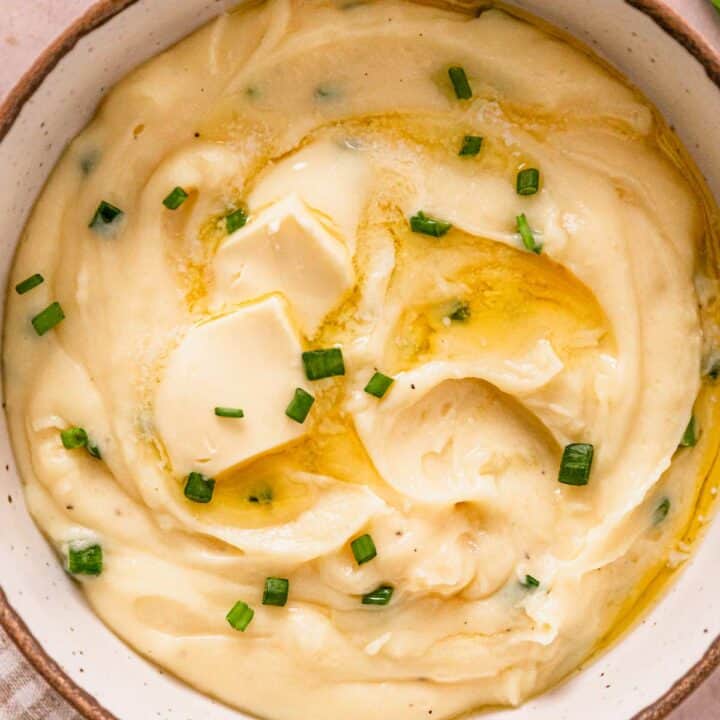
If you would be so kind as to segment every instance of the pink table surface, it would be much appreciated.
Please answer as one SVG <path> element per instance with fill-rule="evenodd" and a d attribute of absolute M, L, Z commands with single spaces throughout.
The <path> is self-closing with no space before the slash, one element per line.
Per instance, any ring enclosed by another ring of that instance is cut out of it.
<path fill-rule="evenodd" d="M 0 0 L 0 102 L 52 39 L 73 20 L 93 4 L 93 0 Z M 0 720 L 48 720 L 52 718 L 77 718 L 39 677 L 35 681 L 34 692 L 29 692 L 24 684 L 10 686 L 3 668 L 19 668 L 22 674 L 32 673 L 31 669 L 23 664 L 14 647 L 0 629 L 0 698 L 10 700 L 0 704 Z M 720 717 L 720 669 L 671 715 L 670 720 L 714 720 Z M 712 8 L 709 0 L 666 0 L 715 46 L 720 48 L 720 17 Z M 581 2 L 604 2 L 604 0 L 577 0 Z M 32 703 L 25 701 L 23 695 L 34 698 Z"/>

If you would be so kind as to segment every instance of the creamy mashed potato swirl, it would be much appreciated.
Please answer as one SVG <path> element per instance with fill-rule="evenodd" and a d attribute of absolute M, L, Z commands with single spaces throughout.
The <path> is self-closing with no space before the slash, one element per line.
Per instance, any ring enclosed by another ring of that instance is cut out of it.
<path fill-rule="evenodd" d="M 592 57 L 534 25 L 493 8 L 479 14 L 389 1 L 357 6 L 276 0 L 221 17 L 124 79 L 105 99 L 96 117 L 70 146 L 35 208 L 18 253 L 11 284 L 41 272 L 44 283 L 9 300 L 5 346 L 7 408 L 32 514 L 62 555 L 99 544 L 104 558 L 100 576 L 77 575 L 93 609 L 129 644 L 198 688 L 259 716 L 281 720 L 359 720 L 379 706 L 392 719 L 445 718 L 483 705 L 516 704 L 560 679 L 589 656 L 668 556 L 693 504 L 699 469 L 692 450 L 678 449 L 701 386 L 703 335 L 695 288 L 696 252 L 706 232 L 701 202 L 648 103 Z M 592 444 L 595 456 L 587 486 L 558 483 L 562 451 L 570 443 Z M 345 374 L 309 381 L 301 354 L 340 347 Z M 288 578 L 290 595 L 284 608 L 261 604 L 266 577 Z M 190 472 L 215 480 L 211 501 L 195 503 L 183 493 Z M 66 318 L 39 338 L 29 320 L 55 300 Z M 316 399 L 304 423 L 285 414 L 297 387 Z M 420 213 L 453 226 L 435 236 L 411 231 L 410 218 Z M 62 445 L 61 431 L 83 427 L 98 455 Z M 227 623 L 225 614 L 240 600 L 256 613 L 242 634 Z M 358 565 L 349 544 L 364 533 L 372 537 L 378 557 Z M 541 171 L 537 194 L 517 194 L 516 174 L 527 167 Z M 447 73 L 450 66 L 464 68 L 473 96 L 459 99 Z M 395 380 L 382 399 L 364 390 L 376 370 Z M 362 597 L 382 585 L 394 588 L 387 605 L 363 605 Z M 518 231 L 517 216 L 526 216 L 539 252 L 528 252 Z M 121 211 L 88 227 L 101 200 Z M 459 154 L 466 136 L 483 137 L 477 154 Z M 217 406 L 243 409 L 243 418 L 216 416 Z M 181 204 L 162 203 L 179 186 Z"/>

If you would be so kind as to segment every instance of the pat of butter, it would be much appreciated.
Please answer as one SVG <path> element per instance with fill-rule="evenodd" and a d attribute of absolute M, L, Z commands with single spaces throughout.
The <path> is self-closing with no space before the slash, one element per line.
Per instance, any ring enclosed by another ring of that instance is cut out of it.
<path fill-rule="evenodd" d="M 171 354 L 155 396 L 154 411 L 156 427 L 169 455 L 174 471 L 183 475 L 195 470 L 212 476 L 262 453 L 292 441 L 303 434 L 304 426 L 288 418 L 284 413 L 296 387 L 305 383 L 301 360 L 302 346 L 281 297 L 272 296 L 244 306 L 229 314 L 194 326 Z M 246 417 L 241 419 L 217 417 L 214 413 L 215 406 L 242 408 Z"/>
<path fill-rule="evenodd" d="M 241 302 L 271 292 L 281 292 L 291 305 L 302 331 L 309 336 L 314 334 L 327 314 L 335 307 L 354 282 L 352 259 L 344 244 L 324 227 L 312 211 L 296 195 L 291 195 L 267 209 L 243 228 L 231 235 L 219 248 L 213 264 L 216 284 L 213 300 L 214 307 L 219 307 L 228 302 Z"/>

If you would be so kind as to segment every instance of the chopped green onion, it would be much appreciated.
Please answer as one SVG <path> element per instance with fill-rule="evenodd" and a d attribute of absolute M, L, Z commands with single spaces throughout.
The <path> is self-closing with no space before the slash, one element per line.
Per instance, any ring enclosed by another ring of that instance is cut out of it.
<path fill-rule="evenodd" d="M 712 380 L 717 380 L 720 376 L 720 359 L 716 359 L 711 365 L 706 375 Z"/>
<path fill-rule="evenodd" d="M 306 377 L 310 380 L 316 380 L 328 377 L 344 375 L 345 369 L 342 352 L 340 348 L 335 347 L 333 348 L 303 352 L 302 356 Z"/>
<path fill-rule="evenodd" d="M 537 243 L 524 213 L 516 217 L 517 228 L 521 236 L 524 245 L 526 249 L 540 255 L 542 249 L 542 244 Z"/>
<path fill-rule="evenodd" d="M 70 427 L 60 432 L 60 434 L 63 446 L 67 449 L 74 449 L 82 447 L 87 447 L 88 441 L 88 435 L 85 429 L 78 427 Z"/>
<path fill-rule="evenodd" d="M 720 0 L 711 0 L 713 6 L 719 13 L 720 11 Z"/>
<path fill-rule="evenodd" d="M 388 585 L 382 585 L 374 590 L 362 596 L 362 604 L 369 605 L 379 605 L 383 606 L 389 604 L 393 594 L 394 588 Z"/>
<path fill-rule="evenodd" d="M 15 288 L 17 294 L 23 294 L 28 292 L 44 282 L 44 279 L 42 275 L 36 273 L 16 285 Z"/>
<path fill-rule="evenodd" d="M 286 605 L 288 596 L 289 586 L 289 581 L 283 578 L 267 577 L 265 581 L 262 604 L 282 607 Z"/>
<path fill-rule="evenodd" d="M 286 409 L 286 415 L 297 422 L 303 424 L 315 400 L 313 396 L 301 388 L 296 388 L 293 398 Z"/>
<path fill-rule="evenodd" d="M 382 398 L 393 383 L 394 379 L 379 372 L 375 372 L 367 384 L 364 389 L 365 392 L 378 398 Z"/>
<path fill-rule="evenodd" d="M 696 445 L 698 438 L 696 417 L 692 415 L 684 432 L 680 444 L 681 447 L 692 447 Z"/>
<path fill-rule="evenodd" d="M 575 443 L 567 445 L 564 449 L 560 466 L 558 480 L 560 483 L 577 486 L 587 485 L 589 479 L 594 453 L 594 448 L 592 444 L 582 443 Z"/>
<path fill-rule="evenodd" d="M 525 579 L 522 585 L 527 588 L 536 588 L 540 586 L 540 581 L 533 576 L 526 573 Z"/>
<path fill-rule="evenodd" d="M 31 322 L 37 334 L 41 336 L 59 324 L 65 317 L 62 308 L 58 302 L 54 302 L 32 318 Z"/>
<path fill-rule="evenodd" d="M 189 196 L 187 192 L 181 187 L 177 186 L 169 193 L 163 201 L 164 206 L 171 210 L 175 210 L 181 206 L 186 201 Z"/>
<path fill-rule="evenodd" d="M 264 487 L 258 491 L 254 491 L 247 498 L 250 503 L 261 504 L 261 505 L 270 504 L 273 499 L 273 493 L 272 488 L 268 487 Z"/>
<path fill-rule="evenodd" d="M 102 459 L 101 452 L 98 446 L 89 443 L 86 447 L 89 454 L 93 457 L 97 459 Z"/>
<path fill-rule="evenodd" d="M 227 234 L 231 234 L 242 227 L 247 223 L 248 216 L 244 209 L 238 208 L 225 217 Z"/>
<path fill-rule="evenodd" d="M 654 512 L 653 517 L 653 524 L 656 525 L 661 523 L 667 516 L 669 512 L 671 506 L 671 502 L 669 498 L 665 497 L 657 507 Z"/>
<path fill-rule="evenodd" d="M 480 151 L 482 144 L 483 138 L 480 136 L 465 135 L 461 148 L 459 152 L 459 156 L 476 156 Z"/>
<path fill-rule="evenodd" d="M 121 209 L 103 200 L 98 206 L 88 226 L 92 229 L 97 230 L 102 229 L 111 224 L 117 219 L 121 217 L 124 213 Z"/>
<path fill-rule="evenodd" d="M 351 542 L 351 548 L 356 561 L 360 565 L 369 561 L 376 557 L 377 551 L 374 542 L 369 534 L 364 534 Z"/>
<path fill-rule="evenodd" d="M 457 322 L 466 322 L 470 318 L 471 314 L 469 304 L 464 302 L 457 302 L 447 317 L 452 321 Z"/>
<path fill-rule="evenodd" d="M 455 90 L 456 97 L 459 99 L 468 99 L 472 97 L 472 92 L 465 70 L 461 67 L 456 66 L 448 68 L 448 74 Z"/>
<path fill-rule="evenodd" d="M 451 224 L 432 217 L 424 214 L 424 212 L 420 211 L 410 218 L 410 227 L 413 232 L 424 234 L 435 237 L 442 237 L 452 228 Z"/>
<path fill-rule="evenodd" d="M 337 98 L 341 95 L 341 91 L 336 87 L 326 84 L 317 86 L 314 92 L 314 96 L 318 99 L 325 100 Z"/>
<path fill-rule="evenodd" d="M 235 604 L 226 616 L 227 622 L 236 630 L 244 632 L 254 617 L 254 611 L 244 601 L 238 601 Z"/>
<path fill-rule="evenodd" d="M 241 408 L 223 407 L 219 406 L 214 408 L 214 412 L 216 416 L 220 417 L 229 418 L 244 418 L 244 412 Z"/>
<path fill-rule="evenodd" d="M 69 547 L 67 559 L 67 569 L 71 574 L 80 575 L 78 574 L 96 576 L 101 574 L 103 565 L 103 555 L 101 545 L 94 544 L 89 546 L 78 548 Z"/>
<path fill-rule="evenodd" d="M 215 480 L 207 477 L 201 473 L 195 472 L 191 472 L 187 477 L 184 489 L 184 493 L 185 497 L 194 502 L 201 503 L 209 503 L 213 496 L 215 484 Z"/>
<path fill-rule="evenodd" d="M 516 188 L 517 194 L 525 196 L 535 194 L 539 191 L 540 174 L 538 169 L 534 168 L 527 168 L 519 171 L 517 175 L 516 184 Z"/>

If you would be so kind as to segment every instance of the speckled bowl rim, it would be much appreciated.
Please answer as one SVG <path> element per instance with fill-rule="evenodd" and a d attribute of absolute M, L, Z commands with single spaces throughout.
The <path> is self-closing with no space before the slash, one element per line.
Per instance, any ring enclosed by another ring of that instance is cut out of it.
<path fill-rule="evenodd" d="M 27 101 L 62 58 L 84 37 L 130 6 L 138 0 L 99 0 L 47 47 L 14 87 L 0 107 L 0 142 L 4 139 Z M 0 587 L 0 624 L 33 668 L 76 710 L 88 720 L 119 720 L 90 694 L 74 682 L 46 652 L 15 610 Z M 699 61 L 714 84 L 720 89 L 720 54 L 678 13 L 660 0 L 623 0 L 629 5 L 644 13 Z M 661 720 L 677 707 L 708 678 L 720 664 L 720 636 L 718 636 L 695 665 L 673 684 L 666 693 L 629 720 Z"/>

